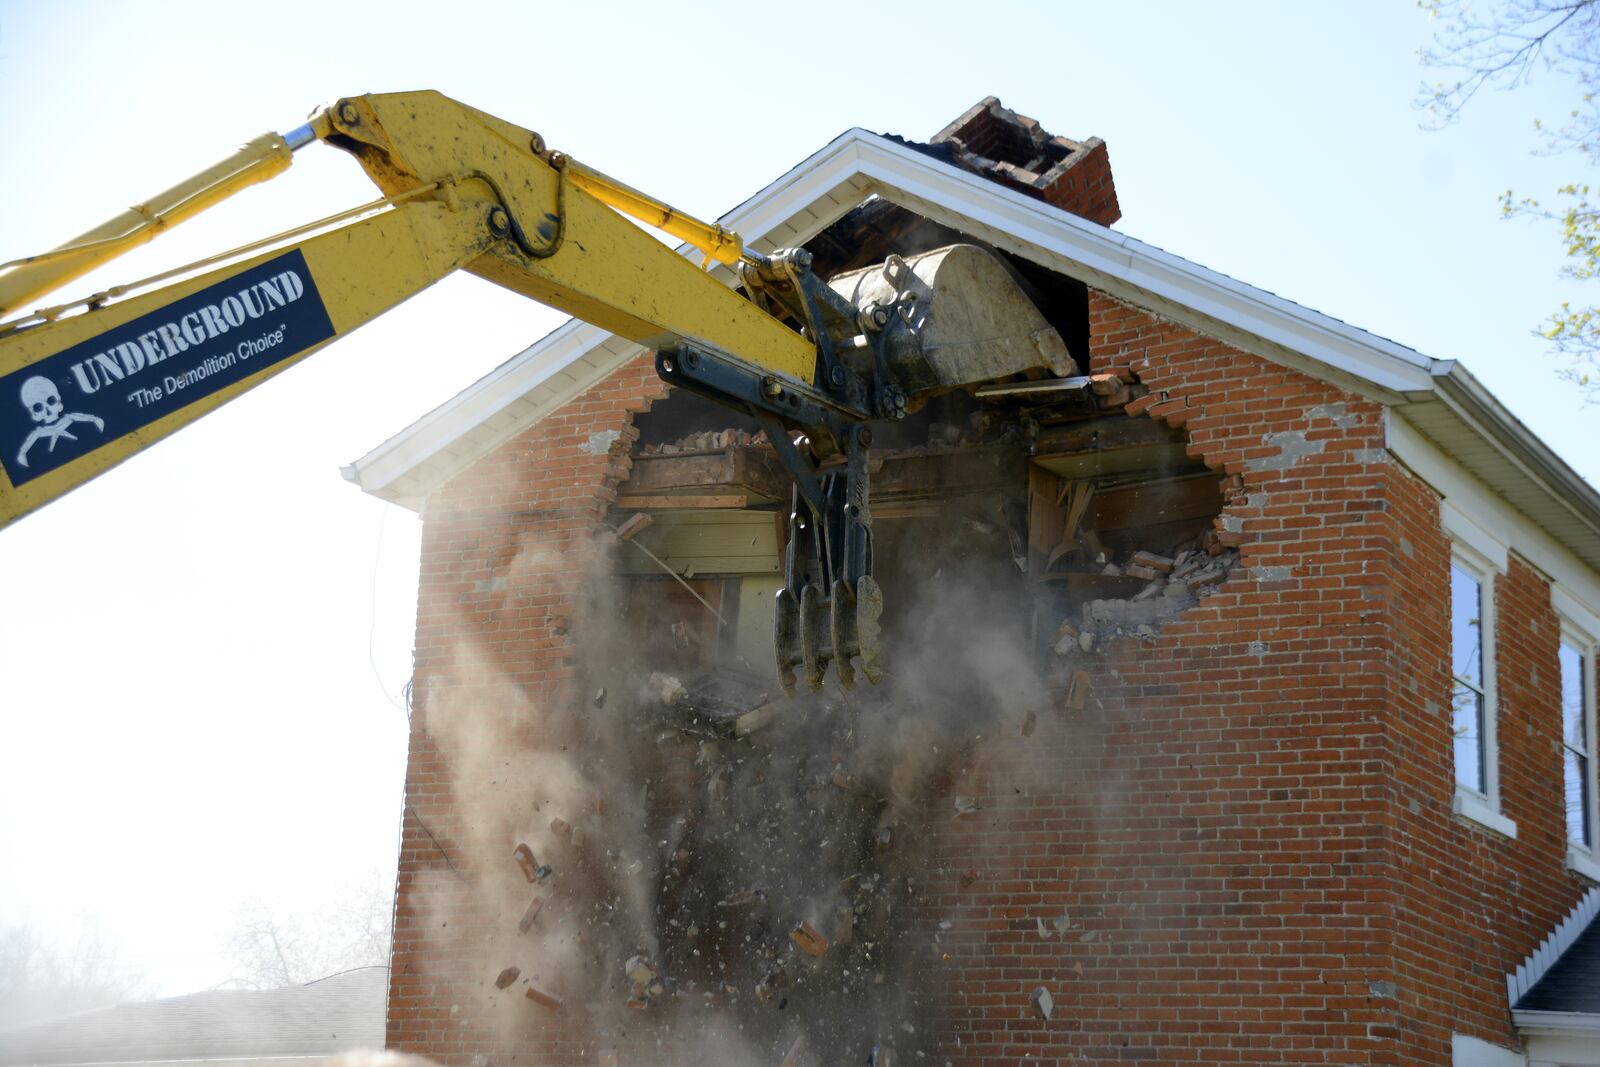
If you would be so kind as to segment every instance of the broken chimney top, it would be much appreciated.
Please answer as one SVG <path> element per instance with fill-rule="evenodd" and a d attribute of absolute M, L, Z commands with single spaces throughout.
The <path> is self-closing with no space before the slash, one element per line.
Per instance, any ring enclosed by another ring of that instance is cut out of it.
<path fill-rule="evenodd" d="M 932 145 L 949 145 L 957 165 L 1107 227 L 1121 218 L 1105 144 L 1100 138 L 1077 141 L 1049 133 L 1038 121 L 1005 108 L 997 98 L 990 95 L 933 136 Z"/>

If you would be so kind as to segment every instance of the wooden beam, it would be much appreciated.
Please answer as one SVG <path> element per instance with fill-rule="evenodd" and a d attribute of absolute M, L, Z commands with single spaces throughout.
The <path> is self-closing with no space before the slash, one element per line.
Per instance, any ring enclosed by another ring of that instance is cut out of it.
<path fill-rule="evenodd" d="M 751 503 L 747 494 L 724 494 L 720 495 L 680 495 L 676 496 L 660 495 L 641 495 L 619 496 L 614 506 L 617 510 L 633 511 L 695 509 L 743 509 Z"/>
<path fill-rule="evenodd" d="M 1187 443 L 1187 438 L 1182 430 L 1150 418 L 1115 415 L 1062 424 L 1041 429 L 1032 450 L 1035 458 L 1073 453 L 1095 452 L 1132 447 Z"/>
<path fill-rule="evenodd" d="M 965 493 L 1013 488 L 1020 494 L 1024 485 L 1026 461 L 1018 449 L 1005 447 L 976 446 L 952 451 L 881 454 L 881 464 L 876 463 L 871 478 L 873 509 L 878 513 L 882 504 L 946 498 Z"/>
<path fill-rule="evenodd" d="M 1214 516 L 1221 511 L 1223 504 L 1220 488 L 1221 476 L 1210 471 L 1198 476 L 1154 482 L 1145 485 L 1099 491 L 1090 505 L 1085 525 L 1102 532 L 1141 527 L 1153 527 L 1181 520 Z"/>
<path fill-rule="evenodd" d="M 703 493 L 744 493 L 769 499 L 787 500 L 790 482 L 780 463 L 770 449 L 752 446 L 736 446 L 720 451 L 685 454 L 641 455 L 634 457 L 629 478 L 621 487 L 622 495 L 651 495 L 676 490 L 697 490 Z"/>

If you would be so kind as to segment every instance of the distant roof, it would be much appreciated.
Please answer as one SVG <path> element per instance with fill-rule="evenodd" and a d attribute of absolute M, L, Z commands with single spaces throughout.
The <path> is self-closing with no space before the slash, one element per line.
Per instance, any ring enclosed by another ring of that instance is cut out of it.
<path fill-rule="evenodd" d="M 261 991 L 212 991 L 96 1010 L 0 1031 L 0 1065 L 117 1063 L 138 1064 L 172 1060 L 203 1061 L 242 1061 L 316 1058 L 358 1048 L 380 1048 L 384 1045 L 387 967 L 365 967 L 304 985 Z"/>
<path fill-rule="evenodd" d="M 1600 1014 L 1600 924 L 1591 922 L 1587 929 L 1574 941 L 1536 984 L 1515 1003 L 1514 1010 L 1518 1012 L 1547 1012 Z"/>
<path fill-rule="evenodd" d="M 1600 887 L 1592 887 L 1516 970 L 1506 976 L 1513 1022 L 1525 1038 L 1542 1035 L 1589 1042 L 1600 1040 L 1600 920 Z"/>

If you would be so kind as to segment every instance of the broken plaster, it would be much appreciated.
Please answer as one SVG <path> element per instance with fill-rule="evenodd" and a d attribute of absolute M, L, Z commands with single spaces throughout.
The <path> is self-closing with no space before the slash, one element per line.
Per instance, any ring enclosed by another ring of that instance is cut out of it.
<path fill-rule="evenodd" d="M 1308 410 L 1307 415 L 1310 419 L 1323 418 L 1327 419 L 1340 429 L 1350 429 L 1356 426 L 1360 420 L 1360 416 L 1350 412 L 1347 405 L 1341 401 L 1316 406 Z"/>
<path fill-rule="evenodd" d="M 599 431 L 589 434 L 585 442 L 579 445 L 579 450 L 587 454 L 599 455 L 608 453 L 621 438 L 623 433 L 619 430 L 614 430 Z"/>
<path fill-rule="evenodd" d="M 1291 468 L 1302 458 L 1319 453 L 1325 447 L 1326 441 L 1309 441 L 1304 430 L 1290 430 L 1266 435 L 1262 442 L 1279 450 L 1279 454 L 1256 460 L 1248 464 L 1251 470 L 1279 471 Z"/>

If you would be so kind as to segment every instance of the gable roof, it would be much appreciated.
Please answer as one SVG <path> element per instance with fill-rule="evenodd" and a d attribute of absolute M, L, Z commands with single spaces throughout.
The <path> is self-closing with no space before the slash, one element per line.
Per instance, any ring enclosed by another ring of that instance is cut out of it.
<path fill-rule="evenodd" d="M 851 128 L 719 220 L 762 251 L 804 243 L 870 196 L 876 196 L 1230 344 L 1381 402 L 1591 568 L 1600 572 L 1600 494 L 1515 418 L 1460 363 L 1430 357 L 939 161 L 887 137 Z M 370 493 L 414 509 L 439 485 L 641 353 L 642 348 L 580 321 L 571 321 L 512 358 L 468 388 L 343 469 L 344 476 Z M 718 274 L 731 286 L 734 275 L 722 267 Z"/>
<path fill-rule="evenodd" d="M 172 1061 L 323 1059 L 330 1054 L 361 1048 L 381 1048 L 384 1043 L 388 968 L 366 967 L 303 985 L 270 990 L 221 990 L 116 1006 L 0 1031 L 0 1065 L 113 1063 L 124 1064 Z"/>

